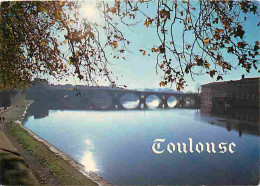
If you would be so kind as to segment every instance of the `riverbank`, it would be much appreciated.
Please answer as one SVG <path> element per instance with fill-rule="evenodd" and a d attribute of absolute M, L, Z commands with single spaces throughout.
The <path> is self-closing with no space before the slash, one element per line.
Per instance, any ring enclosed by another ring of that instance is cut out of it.
<path fill-rule="evenodd" d="M 32 101 L 24 100 L 15 104 L 18 106 L 15 106 L 4 113 L 4 117 L 6 118 L 5 124 L 1 123 L 2 129 L 7 137 L 19 152 L 25 163 L 33 173 L 37 180 L 39 184 L 62 185 L 104 185 L 108 184 L 95 174 L 91 173 L 90 174 L 83 171 L 82 167 L 70 158 L 60 151 L 35 135 L 27 129 L 21 125 L 24 114 L 27 107 Z"/>
<path fill-rule="evenodd" d="M 20 155 L 16 148 L 14 147 L 10 141 L 2 131 L 2 124 L 0 127 L 0 182 L 1 184 L 10 185 L 34 185 L 38 184 L 38 183 L 32 172 L 25 164 L 24 160 Z"/>

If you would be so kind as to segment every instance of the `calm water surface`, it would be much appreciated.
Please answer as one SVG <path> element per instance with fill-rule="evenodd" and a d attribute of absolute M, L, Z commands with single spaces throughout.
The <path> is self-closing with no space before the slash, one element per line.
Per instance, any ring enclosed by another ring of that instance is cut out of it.
<path fill-rule="evenodd" d="M 223 121 L 210 117 L 202 116 L 198 110 L 178 109 L 171 109 L 167 110 L 148 110 L 144 111 L 140 110 L 120 111 L 64 111 L 50 110 L 47 117 L 36 119 L 32 116 L 29 116 L 25 123 L 25 126 L 64 152 L 67 153 L 76 160 L 86 166 L 86 170 L 94 171 L 105 179 L 114 184 L 249 184 L 257 183 L 259 175 L 259 136 L 250 134 L 250 130 L 246 132 L 236 130 Z M 188 138 L 192 138 L 194 143 L 203 142 L 201 143 L 212 142 L 216 144 L 221 142 L 236 143 L 235 153 L 215 154 L 204 152 L 200 153 L 177 153 L 176 151 L 171 154 L 167 152 L 158 155 L 152 152 L 151 148 L 153 141 L 158 138 L 166 139 L 166 143 L 162 144 L 162 147 L 166 147 L 167 143 L 172 142 L 176 144 L 178 142 L 184 142 L 188 144 Z M 255 131 L 252 133 L 259 133 Z"/>

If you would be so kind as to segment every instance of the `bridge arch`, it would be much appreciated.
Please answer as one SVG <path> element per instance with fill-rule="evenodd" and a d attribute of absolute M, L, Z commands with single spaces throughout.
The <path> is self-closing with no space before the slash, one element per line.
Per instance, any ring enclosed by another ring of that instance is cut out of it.
<path fill-rule="evenodd" d="M 145 100 L 145 102 L 148 108 L 152 109 L 154 108 L 158 108 L 162 100 L 161 99 L 159 96 L 152 94 L 148 96 L 147 96 Z"/>
<path fill-rule="evenodd" d="M 167 103 L 167 104 L 169 108 L 173 108 L 176 107 L 177 103 L 178 103 L 178 99 L 174 96 L 170 96 L 169 98 L 168 96 Z"/>
<path fill-rule="evenodd" d="M 139 97 L 135 94 L 131 93 L 125 93 L 127 94 L 122 94 L 124 95 L 120 96 L 119 100 L 120 102 L 123 107 L 123 108 L 128 109 L 136 109 L 139 105 L 140 101 Z"/>

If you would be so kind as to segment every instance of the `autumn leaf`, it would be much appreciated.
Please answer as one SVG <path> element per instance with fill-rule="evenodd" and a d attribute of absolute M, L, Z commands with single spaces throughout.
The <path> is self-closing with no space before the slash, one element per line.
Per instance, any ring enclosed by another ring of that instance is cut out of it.
<path fill-rule="evenodd" d="M 188 64 L 185 68 L 185 73 L 187 73 L 188 74 L 190 70 L 191 66 L 189 65 Z"/>
<path fill-rule="evenodd" d="M 192 22 L 191 21 L 191 18 L 189 17 L 187 17 L 188 23 Z"/>
<path fill-rule="evenodd" d="M 160 67 L 162 70 L 164 66 L 164 64 L 161 64 Z"/>
<path fill-rule="evenodd" d="M 241 25 L 238 25 L 234 33 L 235 38 L 236 37 L 241 37 L 239 38 L 243 39 L 243 37 L 245 33 L 245 32 L 242 27 Z"/>
<path fill-rule="evenodd" d="M 233 53 L 234 52 L 234 48 L 231 46 L 232 47 L 228 47 L 227 50 L 228 53 Z"/>
<path fill-rule="evenodd" d="M 113 42 L 114 49 L 115 48 L 119 47 L 118 46 L 117 42 Z"/>
<path fill-rule="evenodd" d="M 231 65 L 228 64 L 226 68 L 229 70 L 231 70 Z"/>
<path fill-rule="evenodd" d="M 244 48 L 246 45 L 244 41 L 240 42 L 238 42 L 237 45 L 239 48 Z"/>
<path fill-rule="evenodd" d="M 115 41 L 111 41 L 113 42 L 109 42 L 110 45 L 114 47 L 115 50 L 118 46 L 118 43 Z"/>
<path fill-rule="evenodd" d="M 157 51 L 154 47 L 150 50 L 153 52 L 157 52 Z"/>
<path fill-rule="evenodd" d="M 213 78 L 214 74 L 215 76 L 216 71 L 215 70 L 211 70 L 209 73 L 212 78 Z"/>
<path fill-rule="evenodd" d="M 163 81 L 158 84 L 161 86 L 165 86 L 165 83 Z"/>
<path fill-rule="evenodd" d="M 205 65 L 205 68 L 209 69 L 210 65 L 208 62 L 205 62 L 204 67 Z"/>
<path fill-rule="evenodd" d="M 163 47 L 162 44 L 159 48 L 159 52 L 161 53 L 165 53 L 165 47 Z"/>
<path fill-rule="evenodd" d="M 114 39 L 115 38 L 119 40 L 121 39 L 121 37 L 117 35 L 114 35 Z"/>
<path fill-rule="evenodd" d="M 196 63 L 197 61 L 197 66 L 203 66 L 204 61 L 203 60 L 203 59 L 198 57 L 197 55 L 195 58 Z"/>
<path fill-rule="evenodd" d="M 222 33 L 225 31 L 222 29 L 218 29 L 217 27 L 215 31 L 217 34 Z"/>
<path fill-rule="evenodd" d="M 80 74 L 79 73 L 78 77 L 81 81 L 84 77 Z"/>
<path fill-rule="evenodd" d="M 189 50 L 191 47 L 191 45 L 186 45 L 186 49 Z"/>
<path fill-rule="evenodd" d="M 46 44 L 46 42 L 41 42 L 40 44 L 41 46 L 45 46 Z"/>
<path fill-rule="evenodd" d="M 163 18 L 170 19 L 170 11 L 165 10 L 167 9 L 162 9 L 159 13 L 160 17 Z"/>
<path fill-rule="evenodd" d="M 112 14 L 116 14 L 117 10 L 116 7 L 112 7 L 110 10 L 110 11 Z"/>
<path fill-rule="evenodd" d="M 147 28 L 148 27 L 152 24 L 153 21 L 154 20 L 149 18 L 145 20 L 144 24 Z"/>
<path fill-rule="evenodd" d="M 129 14 L 129 17 L 135 19 L 135 14 Z"/>
<path fill-rule="evenodd" d="M 254 51 L 260 50 L 259 49 L 259 41 L 257 41 L 255 42 Z"/>
<path fill-rule="evenodd" d="M 136 8 L 132 9 L 132 11 L 137 11 L 138 9 L 138 7 L 134 7 Z"/>
<path fill-rule="evenodd" d="M 141 52 L 142 52 L 143 55 L 147 54 L 146 53 L 146 51 L 142 49 L 138 50 Z"/>
<path fill-rule="evenodd" d="M 208 38 L 207 38 L 203 40 L 204 44 L 208 45 L 210 43 L 210 39 Z"/>
<path fill-rule="evenodd" d="M 144 23 L 145 26 L 148 27 L 149 27 L 150 24 L 148 20 L 146 19 Z"/>
<path fill-rule="evenodd" d="M 223 79 L 223 77 L 219 75 L 217 77 L 217 81 L 221 79 L 222 81 Z"/>

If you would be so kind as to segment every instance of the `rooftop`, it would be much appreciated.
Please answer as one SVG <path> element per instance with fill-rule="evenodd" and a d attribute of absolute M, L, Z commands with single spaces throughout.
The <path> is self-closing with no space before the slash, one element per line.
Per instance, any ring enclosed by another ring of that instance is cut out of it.
<path fill-rule="evenodd" d="M 226 81 L 218 82 L 214 82 L 202 85 L 203 86 L 208 86 L 217 85 L 215 84 L 219 85 L 224 84 L 237 83 L 241 82 L 250 81 L 259 80 L 260 82 L 260 77 L 255 77 L 251 78 L 243 78 L 239 80 L 234 80 Z"/>

